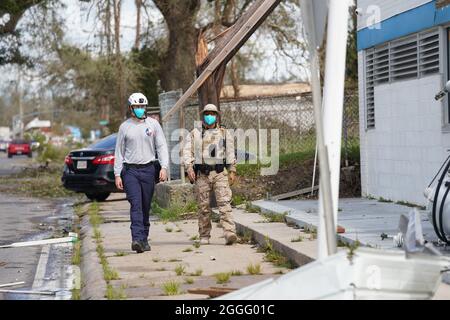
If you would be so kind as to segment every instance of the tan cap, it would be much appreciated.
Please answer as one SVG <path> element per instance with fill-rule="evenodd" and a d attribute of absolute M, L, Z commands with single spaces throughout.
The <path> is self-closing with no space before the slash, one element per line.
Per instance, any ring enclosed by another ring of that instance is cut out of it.
<path fill-rule="evenodd" d="M 203 114 L 203 113 L 208 111 L 211 112 L 217 112 L 215 113 L 220 114 L 220 112 L 217 107 L 213 104 L 207 104 L 204 108 L 201 113 Z"/>

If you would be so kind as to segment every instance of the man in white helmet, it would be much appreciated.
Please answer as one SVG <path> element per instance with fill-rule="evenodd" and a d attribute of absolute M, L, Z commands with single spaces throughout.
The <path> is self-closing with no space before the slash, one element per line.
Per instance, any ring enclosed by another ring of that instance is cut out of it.
<path fill-rule="evenodd" d="M 165 181 L 167 177 L 167 170 L 169 163 L 168 147 L 161 127 L 158 121 L 146 117 L 147 98 L 141 93 L 133 93 L 128 100 L 128 105 L 131 118 L 122 123 L 119 129 L 115 151 L 115 163 L 114 167 L 115 181 L 117 188 L 124 190 L 131 205 L 130 210 L 132 243 L 131 248 L 138 253 L 151 250 L 148 240 L 150 224 L 149 216 L 155 181 Z M 159 165 L 161 169 L 158 175 Z"/>
<path fill-rule="evenodd" d="M 195 129 L 187 136 L 183 151 L 183 159 L 187 174 L 190 181 L 195 184 L 195 190 L 199 209 L 198 211 L 200 244 L 209 244 L 211 229 L 211 219 L 210 196 L 211 191 L 214 190 L 220 214 L 220 221 L 224 231 L 225 245 L 231 245 L 237 241 L 235 224 L 233 220 L 231 204 L 232 194 L 230 187 L 236 180 L 236 163 L 234 143 L 234 137 L 224 128 L 220 126 L 220 113 L 216 106 L 212 104 L 207 104 L 202 111 L 202 130 Z"/>

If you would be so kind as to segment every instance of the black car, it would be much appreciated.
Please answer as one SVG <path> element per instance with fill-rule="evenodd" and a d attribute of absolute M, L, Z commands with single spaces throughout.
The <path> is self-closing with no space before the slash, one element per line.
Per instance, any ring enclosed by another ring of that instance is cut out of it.
<path fill-rule="evenodd" d="M 80 150 L 71 151 L 65 159 L 65 164 L 62 179 L 63 184 L 66 189 L 85 194 L 90 200 L 105 201 L 111 193 L 122 192 L 121 190 L 117 189 L 115 185 L 114 166 L 114 156 L 117 134 L 113 134 L 85 148 Z"/>

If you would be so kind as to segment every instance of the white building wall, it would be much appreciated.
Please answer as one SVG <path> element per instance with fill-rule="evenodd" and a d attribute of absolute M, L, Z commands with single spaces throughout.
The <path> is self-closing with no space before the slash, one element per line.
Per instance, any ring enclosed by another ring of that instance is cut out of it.
<path fill-rule="evenodd" d="M 427 3 L 431 2 L 431 0 L 357 0 L 357 7 L 362 10 L 362 15 L 358 16 L 358 30 L 368 27 L 376 23 L 373 18 L 375 14 L 380 16 L 380 22 L 401 13 L 412 9 Z"/>
<path fill-rule="evenodd" d="M 450 148 L 450 133 L 444 133 L 442 129 L 443 109 L 443 103 L 434 101 L 434 96 L 442 85 L 441 75 L 435 75 L 424 78 L 397 82 L 375 87 L 375 109 L 376 129 L 365 130 L 365 117 L 364 84 L 360 83 L 361 155 L 361 165 L 362 195 L 368 197 L 383 198 L 395 201 L 404 201 L 425 206 L 426 202 L 423 196 L 423 191 L 437 172 L 448 153 L 445 151 Z M 359 52 L 359 65 L 360 79 L 364 79 L 363 60 L 363 53 Z"/>

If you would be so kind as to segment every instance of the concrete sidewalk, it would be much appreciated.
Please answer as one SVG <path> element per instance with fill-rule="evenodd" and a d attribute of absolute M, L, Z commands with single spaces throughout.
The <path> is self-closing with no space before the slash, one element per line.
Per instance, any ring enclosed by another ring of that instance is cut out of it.
<path fill-rule="evenodd" d="M 198 233 L 197 220 L 185 220 L 165 223 L 153 217 L 150 232 L 150 243 L 153 251 L 137 254 L 130 250 L 130 236 L 129 205 L 122 195 L 113 195 L 110 200 L 100 205 L 100 214 L 104 220 L 97 229 L 101 234 L 101 243 L 106 261 L 110 270 L 117 272 L 118 279 L 105 281 L 94 232 L 88 216 L 84 217 L 82 231 L 83 243 L 82 274 L 83 282 L 82 299 L 103 299 L 108 295 L 110 299 L 208 299 L 210 296 L 188 293 L 188 289 L 218 287 L 239 289 L 269 278 L 276 278 L 290 270 L 265 261 L 265 254 L 257 251 L 257 244 L 243 243 L 225 247 L 221 228 L 213 222 L 211 244 L 197 247 L 194 238 Z M 298 228 L 296 224 L 314 229 L 314 203 L 278 202 L 271 203 L 259 201 L 253 203 L 267 212 L 289 213 L 287 219 L 290 223 L 269 223 L 264 215 L 256 213 L 249 213 L 242 209 L 234 208 L 233 213 L 238 233 L 247 238 L 251 235 L 254 241 L 262 247 L 270 242 L 271 246 L 298 266 L 304 265 L 315 260 L 317 251 L 317 241 L 313 233 Z M 347 230 L 346 236 L 351 243 L 353 231 L 349 226 L 356 223 L 364 226 L 362 219 L 367 220 L 366 230 L 370 233 L 371 237 L 364 237 L 364 232 L 358 231 L 358 240 L 375 239 L 381 230 L 392 231 L 396 228 L 398 220 L 393 211 L 383 210 L 384 214 L 389 213 L 393 216 L 384 223 L 381 218 L 366 216 L 367 212 L 348 214 L 346 202 L 342 201 L 342 212 L 347 214 L 340 222 Z M 450 299 L 450 286 L 442 283 L 434 299 Z M 234 273 L 226 284 L 218 284 L 215 277 L 216 273 Z M 247 267 L 252 264 L 261 266 L 261 273 L 253 276 L 247 272 Z M 176 288 L 176 295 L 170 295 L 162 288 L 170 284 Z M 351 203 L 349 208 L 356 208 L 361 205 L 360 210 L 372 210 L 371 202 L 368 209 L 360 203 Z M 393 229 L 373 228 L 374 220 Z M 309 207 L 305 211 L 297 210 L 301 206 Z M 391 249 L 392 240 L 387 240 Z M 300 218 L 312 220 L 295 220 Z M 410 208 L 402 208 L 407 212 Z M 386 204 L 380 204 L 386 209 Z"/>
<path fill-rule="evenodd" d="M 390 235 L 397 235 L 399 231 L 398 227 L 400 216 L 404 214 L 408 215 L 412 208 L 398 204 L 368 199 L 359 198 L 357 199 L 339 199 L 338 225 L 344 227 L 346 232 L 337 236 L 343 242 L 351 244 L 358 240 L 364 246 L 369 246 L 380 249 L 403 250 L 395 246 L 392 239 L 388 239 L 382 240 L 381 235 L 383 233 Z M 317 200 L 293 200 L 275 201 L 259 200 L 252 203 L 255 207 L 268 214 L 287 214 L 286 220 L 300 227 L 305 227 L 313 229 L 318 229 L 318 219 L 317 212 L 318 204 Z M 437 240 L 432 225 L 429 220 L 427 212 L 420 210 L 423 231 L 425 239 L 432 242 Z M 443 278 L 444 282 L 441 284 L 436 293 L 434 299 L 439 300 L 450 300 L 450 278 L 446 273 Z M 450 256 L 449 248 L 444 247 L 439 249 L 443 255 Z"/>
<path fill-rule="evenodd" d="M 400 216 L 404 214 L 408 215 L 412 208 L 402 205 L 374 200 L 359 198 L 353 199 L 340 199 L 339 204 L 338 221 L 338 225 L 344 227 L 346 232 L 338 236 L 343 242 L 350 243 L 358 241 L 363 245 L 383 249 L 396 249 L 392 239 L 388 239 L 382 240 L 381 235 L 384 233 L 390 236 L 398 235 L 399 231 L 398 227 Z M 317 229 L 318 225 L 318 217 L 317 212 L 318 204 L 317 200 L 295 200 L 273 201 L 260 200 L 253 202 L 253 205 L 261 209 L 262 212 L 271 213 L 288 213 L 287 220 L 301 227 L 306 226 L 310 228 Z M 429 221 L 427 213 L 419 210 L 422 218 L 422 223 L 424 235 L 427 240 L 432 241 L 437 239 L 432 226 Z"/>
<path fill-rule="evenodd" d="M 213 223 L 211 244 L 196 247 L 194 238 L 198 233 L 198 220 L 187 220 L 163 223 L 152 216 L 150 235 L 150 244 L 153 250 L 138 255 L 130 249 L 131 240 L 129 214 L 129 205 L 122 195 L 114 195 L 111 200 L 100 204 L 100 213 L 104 221 L 99 226 L 104 254 L 110 268 L 118 273 L 119 279 L 109 281 L 109 289 L 103 277 L 103 270 L 99 259 L 95 257 L 96 252 L 94 236 L 86 215 L 83 230 L 83 255 L 82 276 L 85 287 L 82 291 L 82 299 L 103 299 L 106 291 L 112 292 L 115 298 L 138 299 L 205 299 L 209 296 L 187 293 L 188 289 L 216 287 L 241 288 L 269 278 L 276 278 L 290 270 L 264 261 L 265 254 L 257 251 L 257 246 L 249 243 L 236 244 L 232 246 L 224 246 L 223 230 Z M 303 234 L 300 230 L 293 229 L 282 223 L 263 223 L 264 217 L 234 209 L 234 214 L 238 230 L 243 232 L 256 231 L 255 236 L 256 240 L 264 244 L 269 234 L 275 237 L 273 243 L 275 249 L 283 248 L 279 251 L 289 251 L 287 255 L 298 264 L 304 264 L 313 261 L 316 244 L 316 240 L 309 240 L 296 243 L 290 241 Z M 178 294 L 169 297 L 162 287 L 171 281 L 178 283 L 179 287 Z M 227 284 L 218 284 L 214 275 L 218 273 L 230 273 L 235 272 Z M 252 275 L 247 272 L 248 265 L 260 265 L 261 271 L 259 275 Z M 310 236 L 304 234 L 305 240 Z M 176 268 L 180 274 L 176 275 Z"/>

